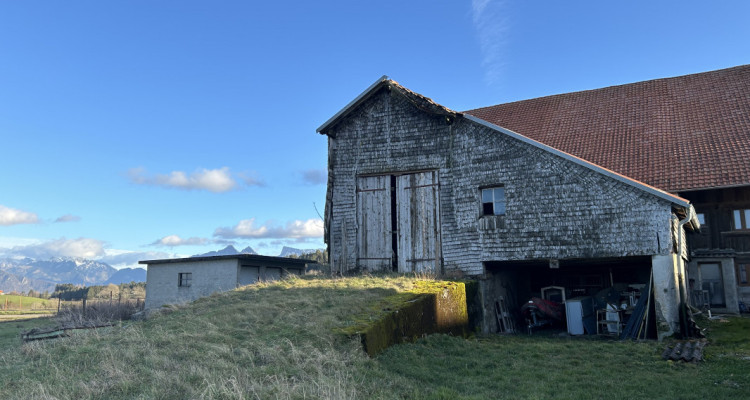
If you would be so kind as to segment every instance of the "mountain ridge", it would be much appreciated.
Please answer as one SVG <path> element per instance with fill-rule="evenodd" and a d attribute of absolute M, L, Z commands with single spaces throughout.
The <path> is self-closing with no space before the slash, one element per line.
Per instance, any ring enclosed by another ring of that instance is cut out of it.
<path fill-rule="evenodd" d="M 7 292 L 27 292 L 31 290 L 40 292 L 53 291 L 56 284 L 66 283 L 85 286 L 126 283 L 133 281 L 146 281 L 146 270 L 138 268 L 126 268 L 119 271 L 107 263 L 83 258 L 61 257 L 56 257 L 44 260 L 37 260 L 29 258 L 17 259 L 10 258 L 0 259 L 0 290 Z"/>

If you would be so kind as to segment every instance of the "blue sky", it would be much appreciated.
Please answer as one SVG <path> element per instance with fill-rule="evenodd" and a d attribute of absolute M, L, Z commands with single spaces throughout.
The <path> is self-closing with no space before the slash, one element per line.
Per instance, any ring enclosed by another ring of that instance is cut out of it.
<path fill-rule="evenodd" d="M 321 220 L 324 205 L 327 143 L 315 130 L 383 74 L 455 111 L 529 98 L 719 69 L 750 63 L 750 1 L 678 2 L 399 1 L 363 2 L 342 1 L 290 2 L 212 1 L 0 1 L 0 256 L 73 256 L 100 259 L 117 267 L 132 266 L 138 260 L 182 256 L 218 249 L 228 244 L 252 247 L 261 254 L 276 255 L 284 245 L 301 248 L 323 248 Z"/>

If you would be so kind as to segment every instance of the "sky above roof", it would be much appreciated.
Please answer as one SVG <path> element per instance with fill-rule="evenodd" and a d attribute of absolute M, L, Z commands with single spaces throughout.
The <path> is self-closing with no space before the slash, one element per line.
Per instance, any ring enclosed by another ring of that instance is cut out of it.
<path fill-rule="evenodd" d="M 238 249 L 249 245 L 263 255 L 277 255 L 282 247 L 322 248 L 327 142 L 315 130 L 383 74 L 455 111 L 525 99 L 750 64 L 750 3 L 745 1 L 703 2 L 544 2 L 470 1 L 293 2 L 201 1 L 49 1 L 0 3 L 0 256 L 46 258 L 60 256 L 99 259 L 118 267 L 133 266 L 139 260 L 191 255 L 234 244 Z"/>

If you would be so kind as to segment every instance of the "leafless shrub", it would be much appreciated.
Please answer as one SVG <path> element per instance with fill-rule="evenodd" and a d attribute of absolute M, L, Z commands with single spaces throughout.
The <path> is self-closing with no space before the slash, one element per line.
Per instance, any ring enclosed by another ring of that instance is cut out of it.
<path fill-rule="evenodd" d="M 64 325 L 72 325 L 76 326 L 88 323 L 95 323 L 117 321 L 130 319 L 133 314 L 142 310 L 144 303 L 141 301 L 123 301 L 119 302 L 103 301 L 89 301 L 89 302 L 77 304 L 68 304 L 61 308 L 56 317 L 59 324 Z"/>

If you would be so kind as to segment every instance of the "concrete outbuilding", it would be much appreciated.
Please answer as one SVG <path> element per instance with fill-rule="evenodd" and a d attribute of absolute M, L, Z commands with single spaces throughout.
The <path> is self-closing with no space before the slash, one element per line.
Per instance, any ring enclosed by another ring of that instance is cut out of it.
<path fill-rule="evenodd" d="M 260 281 L 275 280 L 291 274 L 300 275 L 304 274 L 307 265 L 314 262 L 309 260 L 244 254 L 235 255 L 139 261 L 139 264 L 147 264 L 147 278 L 145 308 L 155 308 L 167 304 L 176 304 L 189 302 L 214 293 L 230 290 Z"/>

